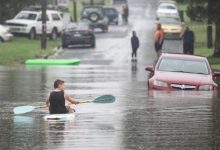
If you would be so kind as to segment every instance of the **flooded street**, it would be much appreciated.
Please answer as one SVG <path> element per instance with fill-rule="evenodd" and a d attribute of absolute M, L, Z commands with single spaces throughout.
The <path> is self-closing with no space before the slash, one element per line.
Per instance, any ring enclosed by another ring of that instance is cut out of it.
<path fill-rule="evenodd" d="M 155 27 L 155 8 L 158 1 L 152 0 L 129 0 L 130 12 L 129 25 L 110 26 L 109 33 L 96 33 L 97 41 L 97 45 L 95 49 L 85 48 L 73 48 L 67 49 L 60 55 L 55 58 L 77 58 L 81 59 L 81 64 L 77 66 L 32 66 L 0 67 L 0 150 L 99 150 L 189 150 L 216 150 L 220 149 L 220 109 L 219 92 L 205 92 L 179 91 L 173 92 L 149 91 L 147 86 L 148 72 L 144 71 L 147 65 L 153 65 L 156 59 L 156 55 L 154 49 L 152 40 Z M 100 104 L 90 103 L 73 106 L 76 110 L 76 114 L 75 119 L 63 122 L 55 121 L 44 121 L 43 116 L 49 112 L 46 108 L 37 109 L 29 113 L 21 115 L 14 115 L 12 109 L 17 106 L 30 105 L 43 105 L 45 101 L 45 97 L 49 91 L 53 90 L 53 81 L 58 78 L 64 80 L 66 90 L 72 97 L 81 99 L 92 100 L 99 96 L 106 94 L 113 94 L 116 98 L 116 102 L 109 104 Z M 131 62 L 131 52 L 130 39 L 132 30 L 136 30 L 139 38 L 141 45 L 138 51 L 138 62 Z M 165 41 L 164 52 L 181 52 L 181 41 Z"/>

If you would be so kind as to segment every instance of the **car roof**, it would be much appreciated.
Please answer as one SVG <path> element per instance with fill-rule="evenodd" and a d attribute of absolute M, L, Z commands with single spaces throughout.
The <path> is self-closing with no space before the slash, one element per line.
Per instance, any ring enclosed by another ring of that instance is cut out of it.
<path fill-rule="evenodd" d="M 33 11 L 27 10 L 23 10 L 18 13 L 22 13 L 21 12 L 31 13 L 38 14 L 43 12 L 39 11 Z M 59 13 L 59 11 L 53 10 L 46 10 L 47 13 Z"/>
<path fill-rule="evenodd" d="M 161 6 L 170 6 L 177 7 L 175 4 L 171 3 L 162 3 L 158 6 L 160 7 Z"/>
<path fill-rule="evenodd" d="M 162 53 L 161 55 L 161 59 L 162 57 L 167 58 L 174 58 L 183 59 L 196 60 L 207 61 L 207 58 L 202 56 L 192 55 L 185 54 L 181 54 L 175 53 L 177 54 L 173 53 Z"/>

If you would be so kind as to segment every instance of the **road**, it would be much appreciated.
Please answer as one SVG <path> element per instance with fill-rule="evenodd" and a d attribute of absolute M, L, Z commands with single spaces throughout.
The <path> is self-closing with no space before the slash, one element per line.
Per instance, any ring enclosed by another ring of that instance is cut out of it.
<path fill-rule="evenodd" d="M 145 66 L 154 64 L 156 59 L 156 54 L 153 46 L 152 39 L 155 28 L 155 20 L 156 0 L 129 0 L 130 14 L 128 25 L 110 26 L 110 33 L 102 33 L 96 32 L 97 42 L 97 46 L 95 49 L 87 48 L 75 48 L 67 49 L 60 55 L 55 58 L 80 58 L 82 63 L 78 66 L 37 66 L 33 67 L 29 66 L 23 66 L 7 69 L 0 67 L 0 102 L 0 149 L 20 150 L 66 150 L 70 149 L 83 150 L 172 150 L 176 149 L 183 150 L 189 149 L 196 150 L 216 150 L 220 149 L 220 103 L 218 99 L 219 95 L 214 92 L 202 92 L 180 91 L 174 92 L 148 91 L 147 84 L 148 74 L 145 70 Z M 43 104 L 45 95 L 53 88 L 53 81 L 58 78 L 63 79 L 65 83 L 66 92 L 75 98 L 92 99 L 105 94 L 113 94 L 116 98 L 116 102 L 111 104 L 83 104 L 75 106 L 76 112 L 76 116 L 73 121 L 59 122 L 46 122 L 42 118 L 49 111 L 45 109 L 38 109 L 30 113 L 14 116 L 11 110 L 17 106 L 32 104 L 37 105 Z M 131 61 L 131 52 L 130 39 L 132 30 L 135 30 L 140 40 L 141 45 L 138 51 L 138 60 L 136 63 Z M 166 40 L 163 52 L 181 52 L 181 41 Z"/>

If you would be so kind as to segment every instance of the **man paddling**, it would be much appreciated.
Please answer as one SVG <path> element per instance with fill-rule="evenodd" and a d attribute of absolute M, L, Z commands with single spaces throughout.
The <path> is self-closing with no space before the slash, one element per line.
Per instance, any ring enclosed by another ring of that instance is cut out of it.
<path fill-rule="evenodd" d="M 65 101 L 66 99 L 69 103 L 74 104 L 86 103 L 89 102 L 85 100 L 75 99 L 71 97 L 64 91 L 65 87 L 64 85 L 64 81 L 57 79 L 54 83 L 54 90 L 51 92 L 50 93 L 49 97 L 47 98 L 46 105 L 49 106 L 49 110 L 50 114 L 58 114 L 71 113 L 75 112 L 75 110 L 71 108 L 69 107 L 71 106 L 65 106 Z"/>

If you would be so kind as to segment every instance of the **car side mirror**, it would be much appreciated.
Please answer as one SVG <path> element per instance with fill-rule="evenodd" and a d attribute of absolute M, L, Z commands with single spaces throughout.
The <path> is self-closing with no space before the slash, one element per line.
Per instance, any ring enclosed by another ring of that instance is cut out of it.
<path fill-rule="evenodd" d="M 152 66 L 147 66 L 145 69 L 145 70 L 150 72 L 154 72 L 154 67 Z"/>
<path fill-rule="evenodd" d="M 220 77 L 220 72 L 214 72 L 213 75 L 213 77 Z"/>

